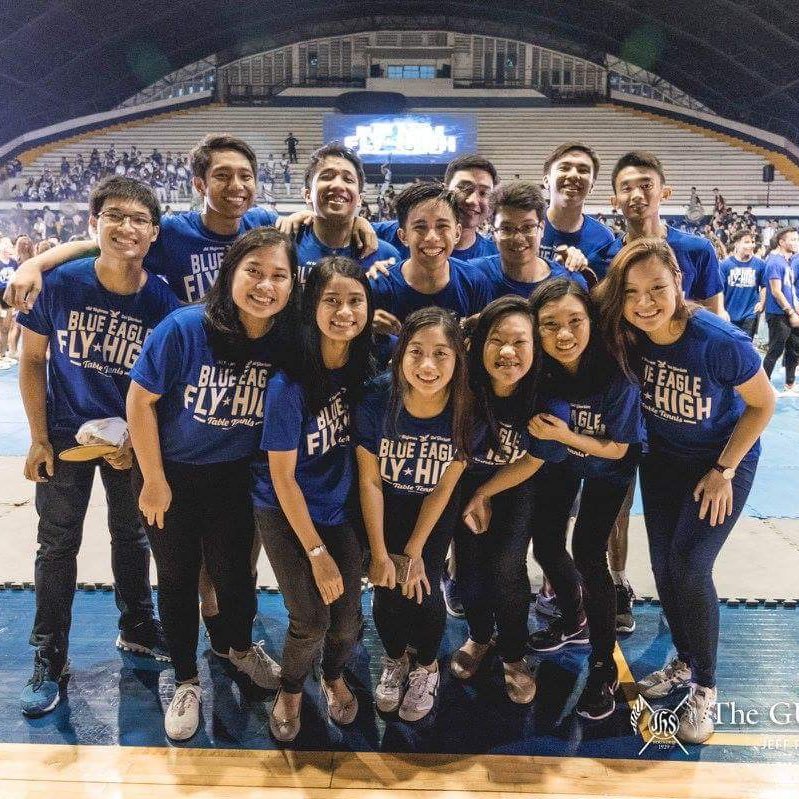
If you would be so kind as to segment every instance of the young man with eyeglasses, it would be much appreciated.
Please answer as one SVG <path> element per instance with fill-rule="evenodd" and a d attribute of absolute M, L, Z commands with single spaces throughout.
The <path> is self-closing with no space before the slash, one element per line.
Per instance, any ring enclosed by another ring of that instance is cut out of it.
<path fill-rule="evenodd" d="M 562 265 L 541 255 L 541 242 L 546 216 L 546 202 L 540 189 L 533 182 L 519 181 L 501 185 L 494 190 L 490 197 L 494 240 L 500 254 L 471 261 L 471 266 L 486 275 L 491 285 L 491 300 L 509 294 L 515 294 L 528 298 L 541 283 L 555 277 L 570 277 L 587 289 L 585 278 L 578 272 L 572 272 Z"/>
<path fill-rule="evenodd" d="M 113 176 L 97 184 L 90 199 L 90 224 L 97 232 L 100 256 L 76 259 L 49 273 L 33 308 L 17 318 L 24 331 L 20 371 L 20 387 L 32 441 L 24 469 L 26 478 L 36 483 L 36 507 L 39 515 L 37 556 L 35 561 L 36 615 L 30 641 L 35 648 L 34 673 L 21 695 L 22 712 L 31 716 L 43 715 L 58 705 L 61 688 L 68 675 L 67 653 L 79 547 L 97 461 L 71 463 L 58 459 L 61 452 L 75 446 L 75 434 L 87 420 L 125 416 L 125 403 L 130 371 L 148 334 L 179 302 L 165 282 L 143 269 L 143 259 L 159 232 L 160 209 L 152 189 L 131 178 Z M 155 619 L 149 581 L 149 549 L 130 484 L 131 450 L 121 449 L 105 456 L 99 463 L 108 505 L 116 604 L 120 612 L 117 646 L 162 660 L 169 659 L 160 623 Z"/>

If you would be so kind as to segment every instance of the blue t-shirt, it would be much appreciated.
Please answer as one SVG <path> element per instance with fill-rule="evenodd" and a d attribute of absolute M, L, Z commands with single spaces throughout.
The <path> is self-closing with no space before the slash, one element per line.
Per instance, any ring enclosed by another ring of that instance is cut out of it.
<path fill-rule="evenodd" d="M 459 317 L 467 317 L 481 311 L 491 299 L 491 287 L 486 275 L 476 270 L 473 265 L 449 258 L 450 281 L 442 290 L 434 294 L 424 294 L 411 287 L 406 281 L 402 271 L 403 262 L 390 268 L 388 275 L 380 275 L 371 283 L 375 307 L 388 311 L 402 322 L 412 311 L 431 306 L 436 306 L 452 311 Z"/>
<path fill-rule="evenodd" d="M 378 238 L 390 244 L 399 252 L 402 259 L 410 258 L 410 249 L 400 241 L 398 234 L 399 224 L 398 220 L 384 220 L 371 223 Z M 471 247 L 464 249 L 454 249 L 452 256 L 461 261 L 469 261 L 473 259 L 496 255 L 498 251 L 493 241 L 478 234 L 476 240 Z"/>
<path fill-rule="evenodd" d="M 131 379 L 153 394 L 162 395 L 156 404 L 162 455 L 168 461 L 200 465 L 237 460 L 252 456 L 257 452 L 262 430 L 264 397 L 276 345 L 269 333 L 253 345 L 254 357 L 241 364 L 217 359 L 212 352 L 203 322 L 205 306 L 201 304 L 179 308 L 160 323 L 147 340 L 131 373 Z"/>
<path fill-rule="evenodd" d="M 309 272 L 324 257 L 334 255 L 342 255 L 352 258 L 366 271 L 374 262 L 393 258 L 396 265 L 402 260 L 399 252 L 390 244 L 382 240 L 378 240 L 378 248 L 376 252 L 363 258 L 357 257 L 353 245 L 337 248 L 329 247 L 320 241 L 311 228 L 304 228 L 298 236 L 295 244 L 299 263 L 299 281 L 301 285 L 305 284 Z"/>
<path fill-rule="evenodd" d="M 2 299 L 2 295 L 5 291 L 9 282 L 19 265 L 17 261 L 13 259 L 6 262 L 0 261 L 0 299 Z"/>
<path fill-rule="evenodd" d="M 470 266 L 484 274 L 487 278 L 490 286 L 490 301 L 506 295 L 517 295 L 528 299 L 537 288 L 548 280 L 560 277 L 566 277 L 573 280 L 586 290 L 588 289 L 585 279 L 579 272 L 571 272 L 557 262 L 548 260 L 547 263 L 550 269 L 550 274 L 541 280 L 529 283 L 515 280 L 506 274 L 502 268 L 501 256 L 497 255 L 470 261 Z"/>
<path fill-rule="evenodd" d="M 791 306 L 795 306 L 796 290 L 794 282 L 795 277 L 793 268 L 787 259 L 777 252 L 771 252 L 765 260 L 765 282 L 769 287 L 766 293 L 766 313 L 783 315 L 784 311 L 774 297 L 770 289 L 770 280 L 775 279 L 780 280 L 784 297 Z"/>
<path fill-rule="evenodd" d="M 401 406 L 396 431 L 391 430 L 387 414 L 390 389 L 390 376 L 384 375 L 375 381 L 358 406 L 356 412 L 356 442 L 377 457 L 384 488 L 397 495 L 425 495 L 433 491 L 455 456 L 452 438 L 452 412 L 449 404 L 438 416 L 425 419 L 414 417 Z"/>
<path fill-rule="evenodd" d="M 618 373 L 604 390 L 578 400 L 570 400 L 570 415 L 569 426 L 572 431 L 582 435 L 608 439 L 617 443 L 626 443 L 630 445 L 624 457 L 616 460 L 589 455 L 581 451 L 568 448 L 568 466 L 577 477 L 622 481 L 629 479 L 634 473 L 640 451 L 645 435 L 641 410 L 641 395 L 639 387 L 625 378 L 623 374 Z"/>
<path fill-rule="evenodd" d="M 733 388 L 754 377 L 761 365 L 761 359 L 749 338 L 740 329 L 701 308 L 688 320 L 686 330 L 678 341 L 669 345 L 658 345 L 643 336 L 642 357 L 638 368 L 641 385 L 642 404 L 649 450 L 687 459 L 718 459 L 746 405 Z M 761 449 L 758 440 L 743 460 L 756 459 Z"/>
<path fill-rule="evenodd" d="M 354 467 L 350 428 L 350 408 L 341 370 L 333 370 L 331 374 L 332 391 L 323 408 L 316 414 L 309 413 L 303 388 L 287 376 L 285 372 L 279 370 L 270 381 L 266 396 L 261 448 L 264 452 L 297 450 L 295 478 L 301 489 L 313 522 L 325 525 L 339 525 L 347 520 L 347 500 L 353 483 Z M 280 508 L 271 476 L 268 461 L 265 456 L 255 464 L 253 471 L 253 501 L 256 508 Z"/>
<path fill-rule="evenodd" d="M 564 446 L 558 442 L 547 440 L 541 440 L 531 435 L 525 425 L 522 429 L 502 419 L 510 417 L 509 399 L 494 398 L 494 410 L 497 415 L 499 442 L 498 447 L 487 423 L 478 419 L 475 424 L 471 457 L 468 468 L 470 473 L 478 476 L 484 481 L 490 479 L 501 467 L 516 462 L 526 454 L 544 461 L 555 462 L 565 460 L 567 452 Z M 550 403 L 543 403 L 539 411 L 552 413 L 566 419 L 560 403 L 555 401 Z"/>
<path fill-rule="evenodd" d="M 759 299 L 759 289 L 765 285 L 765 262 L 754 256 L 744 263 L 731 256 L 720 262 L 720 271 L 725 285 L 724 294 L 724 303 L 731 320 L 740 321 L 754 316 L 754 307 Z"/>
<path fill-rule="evenodd" d="M 702 237 L 682 232 L 668 225 L 666 241 L 673 250 L 682 273 L 682 288 L 686 298 L 698 301 L 703 301 L 724 291 L 724 287 L 715 250 L 710 242 Z M 609 265 L 613 258 L 625 245 L 621 236 L 597 253 L 588 262 L 600 280 L 606 275 Z"/>
<path fill-rule="evenodd" d="M 18 315 L 19 323 L 34 332 L 49 338 L 50 357 L 48 363 L 47 398 L 47 419 L 49 436 L 56 438 L 72 437 L 87 420 L 117 416 L 126 418 L 125 405 L 131 371 L 146 340 L 158 323 L 180 304 L 165 282 L 148 273 L 145 285 L 135 294 L 123 295 L 110 292 L 100 283 L 95 271 L 95 257 L 89 257 L 68 262 L 46 273 L 42 290 L 32 310 Z"/>
<path fill-rule="evenodd" d="M 564 232 L 554 227 L 546 217 L 540 248 L 539 255 L 549 261 L 554 260 L 556 248 L 563 245 L 579 248 L 586 258 L 591 262 L 597 252 L 610 245 L 614 240 L 614 236 L 611 230 L 597 220 L 587 215 L 583 215 L 583 221 L 579 230 L 572 232 Z"/>
<path fill-rule="evenodd" d="M 240 234 L 257 227 L 274 225 L 278 218 L 277 214 L 262 207 L 255 207 L 248 210 L 241 218 L 238 233 L 230 236 L 220 235 L 212 232 L 203 225 L 200 212 L 192 211 L 162 217 L 158 237 L 151 247 L 144 261 L 145 268 L 152 273 L 163 276 L 180 300 L 193 303 L 203 297 L 215 282 L 224 254 Z"/>

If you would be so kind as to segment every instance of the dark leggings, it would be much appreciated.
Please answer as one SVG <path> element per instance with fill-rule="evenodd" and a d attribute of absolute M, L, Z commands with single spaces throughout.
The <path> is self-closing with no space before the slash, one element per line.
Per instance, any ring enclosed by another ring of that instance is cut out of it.
<path fill-rule="evenodd" d="M 566 548 L 567 529 L 569 514 L 580 487 L 581 480 L 564 464 L 546 464 L 534 478 L 536 502 L 533 517 L 533 554 L 555 589 L 565 626 L 571 631 L 578 625 L 581 603 L 588 617 L 593 662 L 605 662 L 612 657 L 616 640 L 615 628 L 616 594 L 607 563 L 608 540 L 626 496 L 630 480 L 616 482 L 592 476 L 582 480 L 582 491 L 579 510 L 572 537 L 573 560 Z"/>
<path fill-rule="evenodd" d="M 144 523 L 158 571 L 158 607 L 174 668 L 176 681 L 180 683 L 197 677 L 196 654 L 199 634 L 198 583 L 203 558 L 216 591 L 220 612 L 226 628 L 227 641 L 234 650 L 243 651 L 250 647 L 252 622 L 256 608 L 250 559 L 254 533 L 254 525 L 250 493 L 250 464 L 248 460 L 199 466 L 164 462 L 164 471 L 172 493 L 172 502 L 164 517 L 164 530 Z M 139 496 L 143 483 L 141 472 L 136 465 L 133 471 L 134 493 Z"/>
<path fill-rule="evenodd" d="M 699 480 L 708 472 L 715 460 L 691 461 L 650 453 L 642 459 L 640 474 L 643 505 L 652 567 L 659 596 L 679 658 L 691 666 L 695 683 L 705 687 L 714 687 L 719 631 L 719 608 L 712 572 L 716 558 L 743 509 L 755 475 L 757 460 L 739 465 L 732 482 L 733 494 L 733 512 L 721 525 L 709 526 L 709 512 L 705 520 L 700 520 L 698 515 L 700 504 L 693 500 L 693 492 Z"/>
<path fill-rule="evenodd" d="M 482 534 L 474 534 L 467 528 L 459 514 L 454 537 L 459 587 L 471 639 L 481 645 L 489 642 L 496 626 L 498 633 L 497 650 L 504 662 L 515 662 L 523 658 L 528 636 L 528 618 L 531 594 L 526 567 L 526 554 L 530 539 L 530 526 L 532 486 L 529 480 L 518 486 L 492 497 L 492 516 L 488 531 Z M 464 505 L 470 500 L 474 492 L 485 480 L 468 473 L 461 480 L 461 494 Z"/>
<path fill-rule="evenodd" d="M 373 605 L 373 618 L 380 637 L 389 657 L 397 659 L 402 657 L 407 646 L 412 643 L 417 649 L 417 661 L 423 665 L 428 665 L 436 659 L 446 625 L 446 611 L 440 586 L 440 581 L 447 549 L 451 540 L 459 508 L 459 493 L 457 488 L 427 540 L 423 549 L 422 556 L 431 591 L 420 604 L 403 596 L 400 587 L 391 590 L 384 587 L 375 587 Z M 384 493 L 384 533 L 388 551 L 393 554 L 401 554 L 413 531 L 424 497 L 419 495 L 397 495 L 386 489 Z"/>
<path fill-rule="evenodd" d="M 361 623 L 360 606 L 361 584 L 361 549 L 352 526 L 348 524 L 330 526 L 315 524 L 315 528 L 341 573 L 345 592 L 330 605 L 324 604 L 314 579 L 309 558 L 281 509 L 259 509 L 255 514 L 257 530 L 277 579 L 290 619 L 283 652 L 281 686 L 288 693 L 299 693 L 318 653 L 322 651 L 322 671 L 327 681 L 332 682 L 339 677 L 357 642 Z"/>
<path fill-rule="evenodd" d="M 788 322 L 788 317 L 783 314 L 773 314 L 769 313 L 766 317 L 769 332 L 768 349 L 762 365 L 766 373 L 770 378 L 775 365 L 784 351 L 784 362 L 786 374 L 785 381 L 789 385 L 794 382 L 797 363 L 799 363 L 799 328 L 792 328 Z"/>

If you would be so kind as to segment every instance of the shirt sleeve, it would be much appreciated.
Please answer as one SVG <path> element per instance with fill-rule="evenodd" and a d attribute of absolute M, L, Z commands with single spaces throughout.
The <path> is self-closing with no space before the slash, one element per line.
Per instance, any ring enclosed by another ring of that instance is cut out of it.
<path fill-rule="evenodd" d="M 568 454 L 566 446 L 560 442 L 549 440 L 542 440 L 530 435 L 531 445 L 529 452 L 533 456 L 549 462 L 559 462 L 564 460 Z M 547 413 L 555 416 L 569 424 L 571 416 L 569 403 L 553 397 L 547 397 L 540 401 L 535 413 Z"/>
<path fill-rule="evenodd" d="M 16 316 L 19 324 L 35 333 L 48 337 L 55 331 L 52 319 L 52 305 L 53 287 L 52 282 L 45 279 L 44 286 L 42 291 L 37 298 L 32 309 L 26 313 L 21 312 Z"/>
<path fill-rule="evenodd" d="M 633 444 L 640 443 L 643 439 L 640 390 L 638 386 L 631 383 L 622 377 L 618 377 L 611 385 L 606 395 L 603 416 L 607 438 L 613 442 Z"/>
<path fill-rule="evenodd" d="M 159 323 L 144 343 L 143 347 L 130 373 L 130 378 L 151 393 L 161 396 L 169 393 L 178 385 L 182 371 L 181 367 L 185 360 L 185 342 L 180 328 L 173 317 L 168 317 Z"/>
<path fill-rule="evenodd" d="M 727 325 L 725 330 L 718 331 L 708 349 L 708 368 L 711 375 L 720 385 L 738 386 L 746 382 L 756 375 L 761 366 L 761 358 L 748 336 L 731 325 Z"/>
<path fill-rule="evenodd" d="M 303 392 L 298 384 L 290 381 L 281 373 L 270 379 L 264 404 L 264 420 L 261 447 L 262 451 L 290 451 L 299 449 L 302 437 L 302 429 L 304 414 Z"/>
<path fill-rule="evenodd" d="M 373 393 L 365 395 L 356 408 L 355 419 L 356 443 L 375 455 L 378 455 L 380 432 L 380 426 L 378 416 L 378 395 Z"/>
<path fill-rule="evenodd" d="M 723 291 L 723 284 L 720 272 L 718 260 L 711 242 L 705 241 L 701 249 L 697 254 L 696 265 L 696 277 L 692 289 L 693 298 L 703 300 L 715 296 Z"/>

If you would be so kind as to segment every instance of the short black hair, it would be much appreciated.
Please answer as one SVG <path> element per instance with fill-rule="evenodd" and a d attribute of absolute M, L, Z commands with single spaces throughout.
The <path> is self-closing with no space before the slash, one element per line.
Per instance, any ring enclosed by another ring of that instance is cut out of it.
<path fill-rule="evenodd" d="M 540 222 L 544 222 L 547 206 L 546 201 L 542 192 L 538 185 L 529 181 L 516 181 L 506 184 L 501 184 L 493 190 L 490 199 L 491 214 L 492 218 L 503 208 L 525 211 L 535 211 Z"/>
<path fill-rule="evenodd" d="M 585 154 L 590 158 L 593 168 L 593 178 L 595 182 L 598 175 L 600 166 L 599 159 L 594 149 L 587 145 L 577 141 L 567 141 L 559 146 L 547 156 L 544 162 L 543 169 L 544 174 L 548 173 L 553 164 L 564 157 L 568 152 L 575 151 L 581 152 Z"/>
<path fill-rule="evenodd" d="M 92 190 L 89 201 L 89 206 L 91 214 L 96 217 L 102 210 L 105 202 L 112 198 L 137 202 L 146 207 L 154 225 L 159 225 L 161 213 L 158 200 L 152 188 L 133 178 L 122 176 L 112 175 L 98 182 Z"/>
<path fill-rule="evenodd" d="M 780 246 L 780 242 L 784 236 L 792 232 L 796 232 L 798 228 L 791 226 L 784 226 L 775 230 L 771 240 L 771 250 L 775 249 Z"/>
<path fill-rule="evenodd" d="M 460 222 L 460 211 L 455 193 L 448 190 L 440 183 L 428 181 L 412 184 L 407 187 L 396 197 L 395 202 L 396 211 L 399 227 L 404 229 L 410 211 L 417 206 L 428 201 L 440 202 L 450 208 L 456 222 Z"/>
<path fill-rule="evenodd" d="M 365 182 L 365 174 L 362 161 L 355 151 L 338 141 L 333 141 L 322 146 L 312 153 L 304 177 L 304 184 L 306 189 L 310 188 L 314 176 L 319 169 L 323 160 L 329 157 L 339 157 L 348 160 L 355 169 L 358 181 L 359 191 L 363 189 Z"/>
<path fill-rule="evenodd" d="M 257 159 L 253 150 L 246 142 L 239 138 L 226 133 L 220 134 L 208 134 L 192 149 L 189 155 L 193 177 L 204 179 L 211 162 L 213 152 L 229 150 L 238 152 L 246 157 L 250 164 L 254 175 L 257 173 Z"/>
<path fill-rule="evenodd" d="M 494 185 L 498 184 L 499 180 L 498 174 L 496 169 L 492 162 L 481 156 L 474 154 L 470 154 L 457 157 L 448 163 L 444 177 L 444 184 L 448 186 L 456 172 L 463 170 L 473 170 L 478 169 L 487 172 L 491 177 Z"/>
<path fill-rule="evenodd" d="M 612 171 L 611 180 L 612 187 L 615 193 L 616 188 L 615 184 L 617 176 L 624 168 L 631 167 L 645 168 L 654 170 L 658 175 L 662 183 L 665 183 L 665 175 L 662 163 L 657 156 L 650 152 L 645 150 L 634 150 L 626 153 L 617 161 Z"/>
<path fill-rule="evenodd" d="M 729 241 L 730 245 L 734 245 L 744 237 L 751 237 L 755 242 L 756 236 L 750 230 L 745 228 L 736 231 L 731 234 Z"/>

